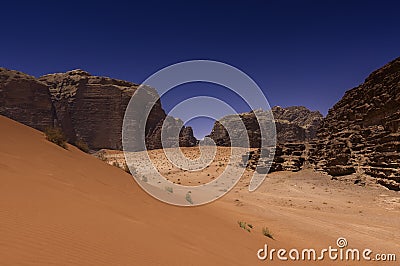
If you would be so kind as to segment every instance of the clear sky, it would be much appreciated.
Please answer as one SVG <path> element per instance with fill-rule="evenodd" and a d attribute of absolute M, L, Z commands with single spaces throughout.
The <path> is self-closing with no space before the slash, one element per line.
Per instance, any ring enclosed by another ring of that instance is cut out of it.
<path fill-rule="evenodd" d="M 123 1 L 108 1 L 34 1 L 3 1 L 1 7 L 0 56 L 0 66 L 25 72 L 34 76 L 80 68 L 94 74 L 123 79 L 139 83 L 161 68 L 180 61 L 198 59 L 210 59 L 224 62 L 239 68 L 255 80 L 263 90 L 271 105 L 289 106 L 302 105 L 314 110 L 318 110 L 325 115 L 330 107 L 341 98 L 345 91 L 362 83 L 369 73 L 400 55 L 400 21 L 398 1 L 194 1 Z M 168 111 L 178 99 L 203 94 L 236 101 L 235 97 L 222 88 L 211 87 L 206 84 L 189 84 L 177 89 L 161 100 Z M 201 138 L 210 128 L 213 121 L 200 120 L 192 123 L 197 136 Z M 240 106 L 238 111 L 248 111 Z"/>

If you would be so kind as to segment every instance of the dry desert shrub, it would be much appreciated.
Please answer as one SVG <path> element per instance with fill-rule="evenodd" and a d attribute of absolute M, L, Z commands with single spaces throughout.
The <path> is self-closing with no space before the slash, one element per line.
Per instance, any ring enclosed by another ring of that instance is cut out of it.
<path fill-rule="evenodd" d="M 263 235 L 272 239 L 274 239 L 272 234 L 268 227 L 263 227 L 262 230 Z"/>
<path fill-rule="evenodd" d="M 66 139 L 60 127 L 49 127 L 45 129 L 44 133 L 46 137 L 47 140 L 54 143 L 59 146 L 65 149 L 67 149 Z"/>
<path fill-rule="evenodd" d="M 81 150 L 82 151 L 86 153 L 90 152 L 89 151 L 89 147 L 87 143 L 82 139 L 79 139 L 75 141 L 75 146 Z"/>
<path fill-rule="evenodd" d="M 238 221 L 238 223 L 240 227 L 241 228 L 249 232 L 251 232 L 251 229 L 254 227 L 250 224 L 246 224 L 248 223 L 242 221 Z"/>

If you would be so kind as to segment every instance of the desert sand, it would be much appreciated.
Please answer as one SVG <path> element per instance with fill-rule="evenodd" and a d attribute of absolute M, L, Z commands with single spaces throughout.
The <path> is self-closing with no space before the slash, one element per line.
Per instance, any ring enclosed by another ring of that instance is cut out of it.
<path fill-rule="evenodd" d="M 312 265 L 308 262 L 258 261 L 256 253 L 266 243 L 273 248 L 326 248 L 330 245 L 335 246 L 337 237 L 345 237 L 352 248 L 369 248 L 377 252 L 398 254 L 396 260 L 400 260 L 400 194 L 378 186 L 368 185 L 363 187 L 349 182 L 333 180 L 328 176 L 311 170 L 296 172 L 278 172 L 270 174 L 259 189 L 254 192 L 247 192 L 251 172 L 247 170 L 237 186 L 221 199 L 200 207 L 177 207 L 160 202 L 143 191 L 129 174 L 69 145 L 67 150 L 45 140 L 43 133 L 0 116 L 0 265 L 286 265 Z M 226 163 L 227 148 L 220 148 L 216 159 L 211 165 L 194 176 L 186 171 L 174 171 L 160 154 L 161 150 L 150 151 L 151 155 L 173 182 L 190 185 L 208 182 L 217 176 Z M 345 262 L 324 260 L 317 265 L 397 265 L 398 261 L 384 264 L 375 262 Z M 254 225 L 250 233 L 239 227 L 238 220 Z M 269 227 L 274 239 L 267 238 L 261 232 L 262 227 Z M 185 148 L 184 153 L 196 157 L 196 148 Z"/>

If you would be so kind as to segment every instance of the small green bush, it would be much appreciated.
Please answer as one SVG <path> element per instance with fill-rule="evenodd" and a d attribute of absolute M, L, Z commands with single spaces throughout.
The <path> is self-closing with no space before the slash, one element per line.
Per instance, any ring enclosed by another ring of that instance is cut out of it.
<path fill-rule="evenodd" d="M 61 129 L 62 128 L 56 127 L 47 127 L 44 132 L 47 140 L 65 149 L 67 149 L 66 139 Z"/>
<path fill-rule="evenodd" d="M 165 187 L 165 190 L 170 193 L 173 193 L 173 188 L 171 187 Z"/>

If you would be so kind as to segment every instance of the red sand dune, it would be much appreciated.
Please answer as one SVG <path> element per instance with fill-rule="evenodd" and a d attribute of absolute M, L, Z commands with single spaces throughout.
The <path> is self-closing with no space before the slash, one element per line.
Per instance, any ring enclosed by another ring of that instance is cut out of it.
<path fill-rule="evenodd" d="M 396 252 L 400 257 L 400 199 L 399 194 L 380 187 L 361 187 L 332 180 L 327 176 L 310 171 L 296 173 L 274 172 L 255 193 L 249 193 L 247 189 L 250 173 L 248 172 L 235 188 L 220 200 L 201 207 L 186 208 L 168 205 L 153 198 L 140 189 L 131 176 L 118 168 L 109 165 L 69 145 L 67 150 L 47 141 L 41 132 L 0 116 L 0 265 L 214 265 L 313 265 L 317 262 L 259 261 L 255 253 L 267 243 L 273 248 L 325 248 L 329 245 L 334 245 L 338 236 L 346 237 L 352 247 L 363 248 L 367 247 L 384 252 Z M 359 265 L 359 263 L 323 260 L 316 265 Z M 251 222 L 255 227 L 250 234 L 238 226 L 237 221 Z M 268 226 L 274 234 L 275 240 L 268 239 L 260 233 L 263 226 Z M 377 262 L 364 262 L 363 265 L 385 265 Z M 387 263 L 394 266 L 399 262 Z"/>
<path fill-rule="evenodd" d="M 43 133 L 0 116 L 0 265 L 244 265 L 249 265 L 257 261 L 255 251 L 264 244 L 260 239 L 248 237 L 247 232 L 238 229 L 237 220 L 212 205 L 193 208 L 185 208 L 172 206 L 159 202 L 141 190 L 130 175 L 70 146 L 65 150 L 45 140 Z"/>

